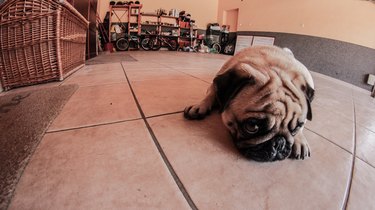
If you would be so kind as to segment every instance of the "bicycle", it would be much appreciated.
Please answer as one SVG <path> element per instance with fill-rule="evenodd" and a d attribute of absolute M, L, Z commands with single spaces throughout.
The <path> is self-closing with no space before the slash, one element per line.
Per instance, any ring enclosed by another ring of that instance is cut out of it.
<path fill-rule="evenodd" d="M 150 38 L 149 43 L 149 45 L 148 45 L 150 49 L 155 51 L 160 49 L 162 47 L 166 47 L 171 51 L 176 51 L 178 48 L 178 44 L 176 40 L 176 39 L 171 38 L 167 37 L 164 37 L 160 35 L 158 35 L 155 37 Z"/>
<path fill-rule="evenodd" d="M 125 36 L 121 38 L 119 38 L 116 42 L 116 48 L 120 51 L 124 51 L 128 50 L 131 43 L 133 43 L 138 49 L 140 45 L 143 50 L 150 50 L 149 44 L 150 40 L 150 37 L 139 38 L 138 36 L 131 35 L 125 34 Z M 147 31 L 146 32 L 149 36 L 151 33 Z"/>

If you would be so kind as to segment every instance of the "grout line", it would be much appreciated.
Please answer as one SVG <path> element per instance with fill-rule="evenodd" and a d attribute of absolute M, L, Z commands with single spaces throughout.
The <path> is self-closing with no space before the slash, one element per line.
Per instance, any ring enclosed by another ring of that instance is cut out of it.
<path fill-rule="evenodd" d="M 353 179 L 355 166 L 356 152 L 356 142 L 357 134 L 356 115 L 356 110 L 355 103 L 353 97 L 353 92 L 352 94 L 353 112 L 353 142 L 354 146 L 353 147 L 352 160 L 351 169 L 348 180 L 347 187 L 345 193 L 344 202 L 342 208 L 343 210 L 346 209 L 347 209 L 350 196 Z"/>
<path fill-rule="evenodd" d="M 54 133 L 68 131 L 82 129 L 95 127 L 102 126 L 110 125 L 115 124 L 126 122 L 129 122 L 139 120 L 143 118 L 134 118 L 132 119 L 122 120 L 116 121 L 105 123 L 101 123 L 92 125 L 80 126 L 72 128 L 67 128 L 55 130 L 49 131 L 44 132 L 47 133 L 49 133 L 47 134 Z"/>
<path fill-rule="evenodd" d="M 204 82 L 210 84 L 212 83 L 210 82 L 208 82 L 200 78 L 195 76 L 182 71 L 180 71 L 172 67 L 170 67 L 164 64 L 160 63 L 159 64 L 168 68 L 171 70 L 182 73 L 189 76 Z"/>
<path fill-rule="evenodd" d="M 128 84 L 134 99 L 138 109 L 146 126 L 153 141 L 160 155 L 166 166 L 181 192 L 185 198 L 191 208 L 191 209 L 196 210 L 198 209 L 194 202 L 188 193 L 186 189 L 178 176 L 163 150 L 147 120 L 133 89 L 123 66 L 123 64 L 121 64 L 123 71 L 128 82 Z"/>
<path fill-rule="evenodd" d="M 180 72 L 194 78 L 204 82 L 208 84 L 211 84 L 213 82 L 208 82 L 200 78 L 195 76 L 182 71 L 176 70 L 174 68 L 175 71 Z"/>
<path fill-rule="evenodd" d="M 306 127 L 303 128 L 315 134 L 329 142 L 344 150 L 350 154 L 352 154 L 352 152 L 350 151 L 338 144 L 325 137 L 318 133 Z"/>
<path fill-rule="evenodd" d="M 182 113 L 185 111 L 177 111 L 175 112 L 171 112 L 162 114 L 154 115 L 146 117 L 147 119 L 159 117 L 164 116 L 172 115 Z"/>
<path fill-rule="evenodd" d="M 375 168 L 375 165 L 374 165 L 366 160 L 363 159 L 359 157 L 355 157 L 360 160 L 366 164 L 373 168 Z"/>

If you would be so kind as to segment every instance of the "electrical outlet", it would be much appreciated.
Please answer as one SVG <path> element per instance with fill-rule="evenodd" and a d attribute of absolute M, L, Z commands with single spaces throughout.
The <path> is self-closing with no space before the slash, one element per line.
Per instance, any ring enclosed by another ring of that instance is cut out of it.
<path fill-rule="evenodd" d="M 375 75 L 369 74 L 368 77 L 367 84 L 371 85 L 375 85 Z"/>

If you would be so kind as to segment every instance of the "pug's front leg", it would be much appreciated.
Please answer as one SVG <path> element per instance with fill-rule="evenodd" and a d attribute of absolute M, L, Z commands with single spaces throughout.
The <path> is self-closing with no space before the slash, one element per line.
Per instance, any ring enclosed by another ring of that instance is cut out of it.
<path fill-rule="evenodd" d="M 302 132 L 302 128 L 296 135 L 294 138 L 294 142 L 292 150 L 291 158 L 300 159 L 304 159 L 311 156 L 310 155 L 311 151 L 307 141 L 303 133 Z"/>
<path fill-rule="evenodd" d="M 184 111 L 184 117 L 187 119 L 193 120 L 196 119 L 202 119 L 209 114 L 215 102 L 215 90 L 213 85 L 211 85 L 208 89 L 205 98 L 198 104 L 186 107 Z"/>

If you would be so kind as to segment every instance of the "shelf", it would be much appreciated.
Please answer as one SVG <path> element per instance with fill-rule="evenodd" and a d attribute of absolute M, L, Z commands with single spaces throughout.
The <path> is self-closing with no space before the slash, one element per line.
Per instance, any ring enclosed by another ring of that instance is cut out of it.
<path fill-rule="evenodd" d="M 150 34 L 142 33 L 139 35 L 144 36 L 158 36 L 155 34 Z"/>
<path fill-rule="evenodd" d="M 193 37 L 194 38 L 180 36 L 179 38 L 184 39 L 193 39 L 193 40 L 197 38 Z"/>
<path fill-rule="evenodd" d="M 179 27 L 180 29 L 185 30 L 189 30 L 192 28 L 188 27 Z M 197 29 L 192 29 L 194 31 L 199 30 Z"/>
<path fill-rule="evenodd" d="M 161 25 L 153 24 L 140 24 L 143 26 L 155 26 L 156 27 Z"/>
<path fill-rule="evenodd" d="M 159 25 L 163 27 L 174 28 L 181 28 L 178 26 L 173 26 L 163 25 Z"/>
<path fill-rule="evenodd" d="M 174 38 L 180 38 L 178 36 L 168 35 L 160 35 L 160 36 Z"/>
<path fill-rule="evenodd" d="M 155 14 L 141 14 L 142 16 L 155 17 L 159 17 Z"/>
<path fill-rule="evenodd" d="M 110 7 L 113 9 L 128 9 L 133 8 L 138 9 L 142 8 L 142 4 L 133 4 L 131 5 L 111 5 Z"/>
<path fill-rule="evenodd" d="M 162 18 L 166 18 L 175 19 L 179 19 L 179 17 L 167 16 L 159 16 Z"/>

